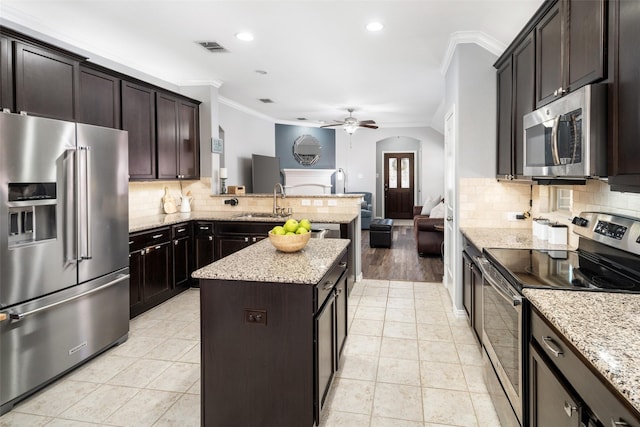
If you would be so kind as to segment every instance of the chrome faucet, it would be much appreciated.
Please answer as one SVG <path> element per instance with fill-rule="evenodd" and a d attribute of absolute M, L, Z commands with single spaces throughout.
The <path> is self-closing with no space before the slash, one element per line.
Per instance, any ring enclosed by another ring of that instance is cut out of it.
<path fill-rule="evenodd" d="M 279 187 L 283 200 L 286 196 L 285 191 L 281 183 L 277 182 L 274 186 L 273 195 L 273 214 L 276 215 L 280 215 L 284 213 L 284 208 L 282 208 L 278 207 L 277 202 L 277 191 Z"/>

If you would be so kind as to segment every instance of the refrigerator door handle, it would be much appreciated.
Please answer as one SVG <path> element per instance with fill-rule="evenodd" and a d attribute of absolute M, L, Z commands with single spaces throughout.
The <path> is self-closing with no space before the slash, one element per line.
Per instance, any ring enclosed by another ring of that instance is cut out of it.
<path fill-rule="evenodd" d="M 121 274 L 119 277 L 105 284 L 80 294 L 69 297 L 51 304 L 46 305 L 32 310 L 20 313 L 9 313 L 9 319 L 17 321 L 24 319 L 26 317 L 51 309 L 60 305 L 68 303 L 79 298 L 84 297 L 102 290 L 115 285 L 125 280 L 129 279 L 130 275 L 128 274 Z"/>
<path fill-rule="evenodd" d="M 65 264 L 77 264 L 80 260 L 78 256 L 77 234 L 76 221 L 78 212 L 77 199 L 78 195 L 77 193 L 76 176 L 78 168 L 77 151 L 75 148 L 68 148 L 64 159 L 65 199 L 64 205 L 65 219 L 64 225 L 65 229 L 64 254 Z"/>
<path fill-rule="evenodd" d="M 84 216 L 81 223 L 83 250 L 80 256 L 81 260 L 87 260 L 92 259 L 92 244 L 91 221 L 91 191 L 90 187 L 91 179 L 91 166 L 90 147 L 82 146 L 78 147 L 83 168 L 80 168 L 79 180 L 83 180 L 81 187 L 83 191 L 82 192 L 81 202 L 83 210 Z"/>

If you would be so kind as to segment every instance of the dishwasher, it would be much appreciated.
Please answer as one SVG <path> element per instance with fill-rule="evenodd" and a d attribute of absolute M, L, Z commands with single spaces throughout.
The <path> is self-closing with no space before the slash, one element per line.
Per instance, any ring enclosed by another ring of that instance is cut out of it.
<path fill-rule="evenodd" d="M 311 236 L 313 238 L 341 238 L 341 227 L 339 223 L 312 223 Z"/>

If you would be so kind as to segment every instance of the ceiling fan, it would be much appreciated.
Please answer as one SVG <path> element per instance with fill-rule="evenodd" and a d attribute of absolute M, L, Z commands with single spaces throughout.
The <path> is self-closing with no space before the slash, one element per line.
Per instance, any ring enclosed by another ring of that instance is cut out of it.
<path fill-rule="evenodd" d="M 349 117 L 345 118 L 343 121 L 335 120 L 338 123 L 319 126 L 322 128 L 337 126 L 342 126 L 347 133 L 351 135 L 356 131 L 358 127 L 361 127 L 373 129 L 377 129 L 378 127 L 373 120 L 368 120 L 360 121 L 352 116 L 354 109 L 350 108 L 347 110 L 349 113 Z"/>

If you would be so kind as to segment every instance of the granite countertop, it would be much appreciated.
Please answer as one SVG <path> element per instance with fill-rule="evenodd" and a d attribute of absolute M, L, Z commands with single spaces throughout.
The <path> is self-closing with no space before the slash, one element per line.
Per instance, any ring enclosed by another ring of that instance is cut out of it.
<path fill-rule="evenodd" d="M 310 239 L 306 246 L 300 251 L 292 253 L 286 253 L 276 250 L 268 238 L 238 251 L 194 272 L 191 277 L 199 279 L 286 283 L 297 284 L 317 284 L 327 272 L 342 252 L 350 243 L 350 239 Z"/>
<path fill-rule="evenodd" d="M 523 293 L 530 301 L 574 346 L 630 403 L 633 407 L 640 411 L 640 315 L 640 294 L 634 294 L 538 289 L 526 288 Z"/>
<path fill-rule="evenodd" d="M 162 226 L 171 225 L 186 221 L 197 220 L 228 221 L 284 223 L 289 218 L 294 218 L 298 219 L 307 218 L 313 223 L 348 223 L 354 220 L 358 214 L 348 213 L 314 213 L 308 212 L 294 213 L 290 216 L 286 217 L 249 217 L 238 218 L 238 216 L 252 213 L 245 211 L 238 211 L 195 211 L 187 213 L 162 214 L 130 219 L 129 222 L 129 232 L 134 232 L 146 230 Z"/>
<path fill-rule="evenodd" d="M 573 250 L 574 248 L 569 245 L 550 244 L 548 241 L 535 238 L 530 228 L 519 229 L 507 228 L 461 228 L 461 232 L 481 251 L 485 248 L 527 249 L 540 249 Z"/>

